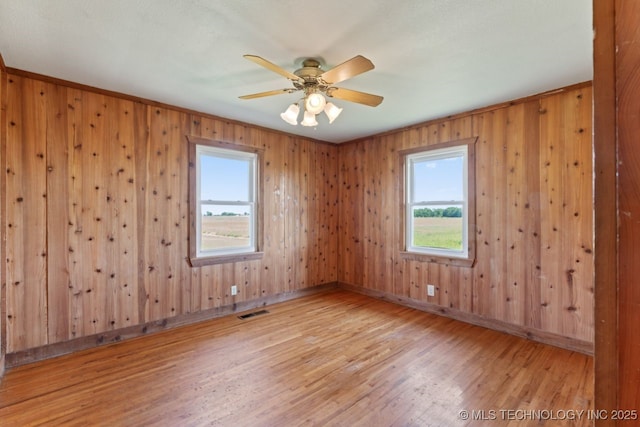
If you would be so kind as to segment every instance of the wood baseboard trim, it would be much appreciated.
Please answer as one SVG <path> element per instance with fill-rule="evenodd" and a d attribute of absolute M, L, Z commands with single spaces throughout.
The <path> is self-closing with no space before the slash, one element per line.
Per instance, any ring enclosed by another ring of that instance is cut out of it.
<path fill-rule="evenodd" d="M 416 300 L 408 297 L 400 296 L 345 283 L 339 281 L 338 288 L 409 307 L 422 311 L 450 318 L 505 333 L 561 348 L 593 356 L 594 352 L 594 343 L 567 337 L 556 334 L 488 318 L 454 309 Z"/>
<path fill-rule="evenodd" d="M 302 297 L 338 289 L 337 283 L 333 282 L 299 290 L 278 294 L 257 299 L 182 315 L 120 329 L 87 336 L 63 342 L 51 344 L 22 351 L 6 354 L 6 369 L 14 368 L 23 365 L 72 353 L 147 335 L 167 330 L 176 327 L 188 325 L 250 310 Z"/>

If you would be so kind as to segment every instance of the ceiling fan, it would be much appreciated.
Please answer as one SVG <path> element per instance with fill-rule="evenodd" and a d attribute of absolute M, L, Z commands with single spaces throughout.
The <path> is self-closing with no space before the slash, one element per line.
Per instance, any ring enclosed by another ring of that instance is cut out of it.
<path fill-rule="evenodd" d="M 330 102 L 326 102 L 324 95 L 334 98 L 374 107 L 382 103 L 383 97 L 353 90 L 333 86 L 333 85 L 373 69 L 374 65 L 370 60 L 360 55 L 346 61 L 326 71 L 322 70 L 320 62 L 316 59 L 310 58 L 303 60 L 301 68 L 296 70 L 292 73 L 256 55 L 244 55 L 245 58 L 287 78 L 293 83 L 293 88 L 287 88 L 240 96 L 241 99 L 251 99 L 300 91 L 304 91 L 304 120 L 300 123 L 304 126 L 317 126 L 316 115 L 324 111 L 331 124 L 343 110 Z M 293 103 L 281 116 L 288 124 L 297 125 L 297 118 L 300 109 L 297 103 Z"/>

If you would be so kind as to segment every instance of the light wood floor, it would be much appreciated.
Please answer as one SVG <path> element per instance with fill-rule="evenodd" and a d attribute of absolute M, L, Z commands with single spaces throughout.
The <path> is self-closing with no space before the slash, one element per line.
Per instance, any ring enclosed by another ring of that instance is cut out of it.
<path fill-rule="evenodd" d="M 231 316 L 9 370 L 0 384 L 0 426 L 50 425 L 82 425 L 129 426 L 150 425 L 281 426 L 314 425 L 415 426 L 590 425 L 585 413 L 578 421 L 521 421 L 525 417 L 536 417 L 534 410 L 554 411 L 537 415 L 564 417 L 564 412 L 593 409 L 593 361 L 590 357 L 344 291 L 336 291 L 269 306 L 269 313 L 244 320 Z M 496 420 L 462 421 L 459 415 L 464 409 L 472 415 Z"/>

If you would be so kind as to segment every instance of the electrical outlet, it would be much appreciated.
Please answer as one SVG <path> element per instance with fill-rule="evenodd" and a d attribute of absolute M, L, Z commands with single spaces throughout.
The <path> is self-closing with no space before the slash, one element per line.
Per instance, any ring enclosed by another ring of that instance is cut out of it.
<path fill-rule="evenodd" d="M 237 295 L 238 289 L 237 291 L 237 287 L 236 285 L 232 285 L 231 288 L 231 295 L 233 296 Z"/>
<path fill-rule="evenodd" d="M 428 284 L 427 287 L 427 295 L 430 296 L 435 296 L 435 286 L 430 284 Z"/>

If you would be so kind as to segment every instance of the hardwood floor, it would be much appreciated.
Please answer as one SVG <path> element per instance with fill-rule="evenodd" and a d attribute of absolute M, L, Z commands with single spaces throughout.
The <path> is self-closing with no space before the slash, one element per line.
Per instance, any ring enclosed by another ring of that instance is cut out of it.
<path fill-rule="evenodd" d="M 0 383 L 0 425 L 5 426 L 45 425 L 288 426 L 301 425 L 374 426 L 414 426 L 591 425 L 586 412 L 593 407 L 593 361 L 591 357 L 344 291 L 332 291 L 266 307 L 269 313 L 243 320 L 230 316 L 12 369 Z M 484 420 L 461 420 L 461 411 L 469 411 L 470 416 Z"/>

